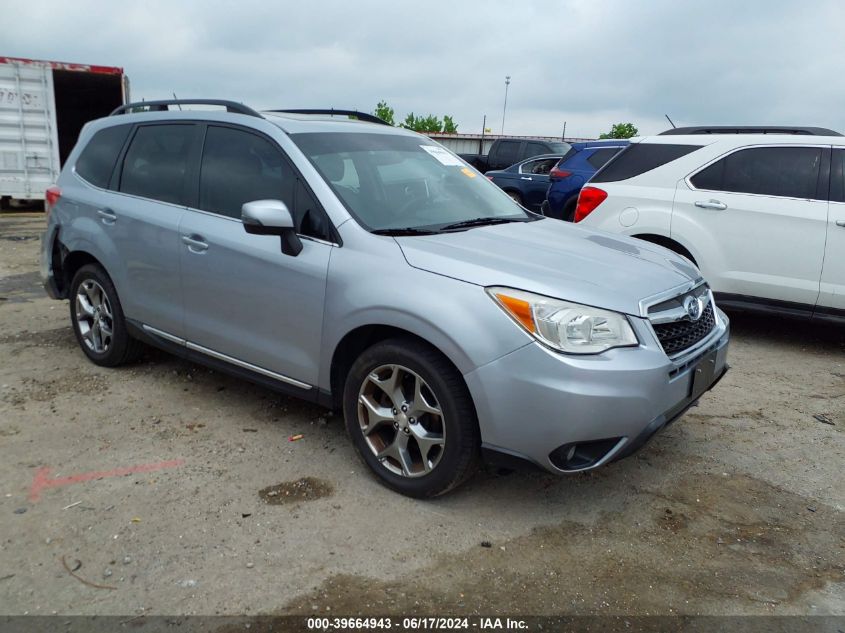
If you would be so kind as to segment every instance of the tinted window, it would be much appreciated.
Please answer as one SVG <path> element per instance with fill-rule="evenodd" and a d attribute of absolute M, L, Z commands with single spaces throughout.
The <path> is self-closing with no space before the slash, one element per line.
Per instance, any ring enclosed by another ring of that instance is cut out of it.
<path fill-rule="evenodd" d="M 594 150 L 591 155 L 586 158 L 588 162 L 598 170 L 620 151 L 620 148 L 604 148 L 602 149 Z"/>
<path fill-rule="evenodd" d="M 301 180 L 297 178 L 294 219 L 298 233 L 309 236 L 331 241 L 331 233 L 328 218 L 311 193 Z"/>
<path fill-rule="evenodd" d="M 548 149 L 543 153 L 552 153 L 566 155 L 573 150 L 572 146 L 568 143 L 564 142 L 550 142 L 545 144 Z"/>
<path fill-rule="evenodd" d="M 683 145 L 648 143 L 638 143 L 627 146 L 612 162 L 607 164 L 591 178 L 591 182 L 614 182 L 628 179 L 640 175 L 690 153 L 701 147 L 697 145 Z"/>
<path fill-rule="evenodd" d="M 788 147 L 764 147 L 741 150 L 733 153 L 710 166 L 689 179 L 696 188 L 733 192 L 800 198 L 815 198 L 822 153 L 822 148 Z"/>
<path fill-rule="evenodd" d="M 189 152 L 195 131 L 195 125 L 175 124 L 177 125 L 152 125 L 139 127 L 125 156 L 119 190 L 123 192 L 144 197 L 177 204 L 185 204 L 185 182 Z"/>
<path fill-rule="evenodd" d="M 830 201 L 845 202 L 845 150 L 833 149 L 830 182 Z"/>
<path fill-rule="evenodd" d="M 510 165 L 517 161 L 517 157 L 520 141 L 500 141 L 497 150 L 496 156 L 499 162 Z"/>
<path fill-rule="evenodd" d="M 532 142 L 528 142 L 526 146 L 526 156 L 533 156 L 542 154 L 549 153 L 549 147 L 545 144 Z"/>
<path fill-rule="evenodd" d="M 281 200 L 293 211 L 293 190 L 295 175 L 279 149 L 263 137 L 240 130 L 223 127 L 210 126 L 207 132 L 203 152 L 200 176 L 200 191 L 199 208 L 230 217 L 240 219 L 242 205 L 246 202 L 263 199 Z"/>
<path fill-rule="evenodd" d="M 132 126 L 128 125 L 120 125 L 103 129 L 95 133 L 78 158 L 75 167 L 76 172 L 89 183 L 102 188 L 107 188 L 117 159 Z"/>

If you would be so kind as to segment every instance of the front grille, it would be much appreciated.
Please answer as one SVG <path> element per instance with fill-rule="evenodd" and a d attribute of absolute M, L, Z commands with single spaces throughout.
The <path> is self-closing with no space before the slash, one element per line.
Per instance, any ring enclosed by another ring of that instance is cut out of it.
<path fill-rule="evenodd" d="M 706 337 L 712 330 L 715 325 L 715 316 L 712 302 L 708 302 L 707 307 L 697 321 L 682 320 L 669 323 L 653 325 L 654 330 L 666 354 L 670 356 L 688 349 Z"/>

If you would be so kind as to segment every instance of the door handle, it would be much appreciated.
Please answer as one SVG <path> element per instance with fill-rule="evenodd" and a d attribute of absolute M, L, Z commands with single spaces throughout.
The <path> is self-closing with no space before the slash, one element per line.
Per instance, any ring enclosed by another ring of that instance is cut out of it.
<path fill-rule="evenodd" d="M 696 207 L 707 209 L 723 210 L 727 209 L 727 205 L 715 199 L 711 199 L 707 201 L 697 201 L 694 203 Z"/>
<path fill-rule="evenodd" d="M 99 210 L 98 208 L 97 213 L 100 217 L 103 224 L 109 225 L 113 225 L 116 221 L 117 217 L 113 210 L 109 208 L 104 208 Z"/>
<path fill-rule="evenodd" d="M 522 176 L 521 179 L 522 180 L 532 181 L 534 179 L 531 177 L 526 177 Z"/>
<path fill-rule="evenodd" d="M 181 239 L 184 244 L 187 245 L 190 251 L 196 253 L 201 253 L 207 250 L 209 246 L 203 239 L 201 236 L 193 235 L 194 236 L 183 235 Z"/>
<path fill-rule="evenodd" d="M 836 226 L 845 228 L 845 220 L 837 220 L 836 222 Z"/>

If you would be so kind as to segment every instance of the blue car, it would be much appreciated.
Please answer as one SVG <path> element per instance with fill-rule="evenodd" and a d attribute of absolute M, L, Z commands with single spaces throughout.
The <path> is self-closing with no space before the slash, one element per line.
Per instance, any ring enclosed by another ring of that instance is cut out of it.
<path fill-rule="evenodd" d="M 541 212 L 549 217 L 568 221 L 572 221 L 579 192 L 584 184 L 592 177 L 594 173 L 630 143 L 626 140 L 616 139 L 571 143 L 571 149 L 551 170 L 549 174 L 550 183 L 545 196 L 546 200 L 541 203 Z"/>
<path fill-rule="evenodd" d="M 545 199 L 550 182 L 549 173 L 562 157 L 561 154 L 543 154 L 526 159 L 505 169 L 485 172 L 485 176 L 509 195 L 519 204 L 530 210 L 539 211 Z"/>

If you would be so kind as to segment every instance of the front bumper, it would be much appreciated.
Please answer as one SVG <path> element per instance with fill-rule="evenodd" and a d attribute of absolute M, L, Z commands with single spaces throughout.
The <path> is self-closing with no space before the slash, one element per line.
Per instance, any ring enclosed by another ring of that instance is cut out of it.
<path fill-rule="evenodd" d="M 638 338 L 643 342 L 639 347 L 614 349 L 599 355 L 577 356 L 559 354 L 533 342 L 464 376 L 476 406 L 484 449 L 530 461 L 552 472 L 561 473 L 588 470 L 631 454 L 644 445 L 654 434 L 679 417 L 727 372 L 729 321 L 719 309 L 717 325 L 701 346 L 688 356 L 670 360 L 665 354 L 645 321 L 633 319 Z M 575 459 L 569 462 L 562 458 L 579 447 L 589 447 L 596 459 Z M 703 385 L 700 379 L 694 384 L 694 375 L 706 360 L 710 365 Z"/>

